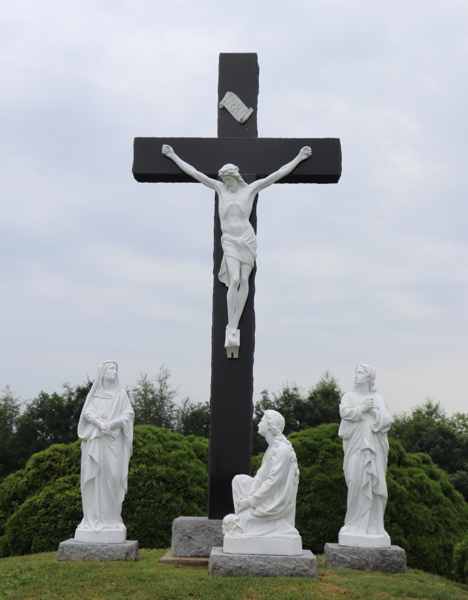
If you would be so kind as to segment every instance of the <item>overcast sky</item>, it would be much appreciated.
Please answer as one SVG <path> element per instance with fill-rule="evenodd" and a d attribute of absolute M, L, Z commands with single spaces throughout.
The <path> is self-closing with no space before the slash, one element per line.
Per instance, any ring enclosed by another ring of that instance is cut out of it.
<path fill-rule="evenodd" d="M 406 410 L 432 396 L 450 412 L 468 411 L 468 245 L 467 240 L 468 78 L 468 5 L 466 0 L 423 1 L 419 0 L 309 0 L 271 1 L 157 0 L 19 0 L 2 4 L 0 15 L 1 276 L 0 281 L 1 341 L 0 388 L 7 384 L 25 401 L 42 391 L 58 391 L 66 379 L 74 385 L 94 376 L 99 362 L 112 358 L 119 362 L 122 384 L 134 385 L 140 372 L 154 376 L 165 363 L 182 397 L 209 401 L 211 334 L 213 193 L 199 184 L 138 184 L 131 175 L 134 136 L 216 137 L 218 56 L 220 52 L 258 52 L 260 68 L 259 135 L 266 137 L 340 137 L 343 151 L 343 176 L 337 185 L 276 185 L 263 192 L 259 198 L 256 312 L 255 401 L 265 388 L 276 393 L 286 380 L 308 389 L 329 369 L 345 392 L 352 387 L 354 367 L 363 361 L 377 370 L 377 387 L 392 411 Z"/>

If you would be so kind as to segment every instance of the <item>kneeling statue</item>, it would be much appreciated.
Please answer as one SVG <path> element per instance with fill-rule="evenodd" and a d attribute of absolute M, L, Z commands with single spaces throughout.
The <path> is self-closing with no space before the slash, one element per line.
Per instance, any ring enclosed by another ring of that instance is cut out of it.
<path fill-rule="evenodd" d="M 244 475 L 238 475 L 233 479 L 232 486 L 235 514 L 226 515 L 223 520 L 223 530 L 224 536 L 223 551 L 227 553 L 242 554 L 302 555 L 302 543 L 300 535 L 295 526 L 295 517 L 296 499 L 299 477 L 296 455 L 291 444 L 282 433 L 285 423 L 283 416 L 275 410 L 266 410 L 258 428 L 259 434 L 266 438 L 268 445 L 260 468 L 254 478 Z"/>

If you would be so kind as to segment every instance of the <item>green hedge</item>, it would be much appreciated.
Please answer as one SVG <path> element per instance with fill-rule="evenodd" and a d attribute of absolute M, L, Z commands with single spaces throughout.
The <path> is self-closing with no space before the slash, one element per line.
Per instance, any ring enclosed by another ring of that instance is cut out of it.
<path fill-rule="evenodd" d="M 407 454 L 399 442 L 390 438 L 390 447 L 387 480 L 389 499 L 385 516 L 385 526 L 394 544 L 406 549 L 409 566 L 451 577 L 453 568 L 453 547 L 459 542 L 468 528 L 468 505 L 450 483 L 445 473 L 434 465 L 430 457 L 425 454 Z M 304 547 L 310 549 L 315 553 L 323 553 L 324 542 L 337 542 L 339 530 L 344 522 L 347 492 L 342 470 L 343 458 L 342 442 L 338 435 L 338 424 L 331 424 L 291 434 L 289 438 L 295 448 L 301 473 L 298 495 L 296 525 L 302 535 Z"/>
<path fill-rule="evenodd" d="M 166 547 L 170 545 L 172 519 L 182 515 L 206 516 L 207 498 L 207 482 L 208 440 L 192 436 L 186 437 L 167 430 L 150 426 L 136 426 L 134 430 L 134 444 L 129 473 L 129 488 L 123 507 L 122 515 L 128 531 L 128 539 L 137 539 L 142 547 Z M 80 461 L 80 441 L 67 445 L 55 445 L 44 451 L 32 456 L 25 468 L 7 477 L 0 486 L 0 555 L 4 556 L 56 550 L 59 542 L 73 536 L 76 527 L 82 519 L 81 497 L 79 483 Z"/>
<path fill-rule="evenodd" d="M 453 573 L 453 578 L 457 581 L 468 585 L 468 531 L 462 541 L 454 547 L 453 560 L 454 564 Z"/>

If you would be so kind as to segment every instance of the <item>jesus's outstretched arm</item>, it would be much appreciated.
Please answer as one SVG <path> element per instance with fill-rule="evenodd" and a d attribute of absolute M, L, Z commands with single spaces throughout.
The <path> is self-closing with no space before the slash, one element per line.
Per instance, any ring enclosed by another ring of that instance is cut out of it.
<path fill-rule="evenodd" d="M 173 161 L 182 171 L 196 180 L 208 187 L 217 191 L 218 181 L 213 179 L 198 171 L 191 165 L 179 158 L 176 154 L 171 146 L 164 144 L 162 147 L 162 154 Z"/>
<path fill-rule="evenodd" d="M 300 151 L 298 155 L 290 162 L 283 166 L 277 171 L 262 179 L 255 181 L 248 186 L 256 193 L 276 182 L 292 172 L 297 167 L 299 163 L 307 159 L 312 155 L 312 151 L 309 146 L 305 146 Z"/>

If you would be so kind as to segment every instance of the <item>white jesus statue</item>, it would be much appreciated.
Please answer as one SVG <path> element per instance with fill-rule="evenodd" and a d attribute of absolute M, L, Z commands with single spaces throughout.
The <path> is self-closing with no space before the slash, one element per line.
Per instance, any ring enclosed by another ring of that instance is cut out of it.
<path fill-rule="evenodd" d="M 255 198 L 259 192 L 292 172 L 299 163 L 311 157 L 312 151 L 310 147 L 303 147 L 293 160 L 265 178 L 247 184 L 240 175 L 238 167 L 232 164 L 226 164 L 218 172 L 221 181 L 208 177 L 178 157 L 170 145 L 162 145 L 162 153 L 171 160 L 184 172 L 217 193 L 219 200 L 219 214 L 222 233 L 221 242 L 224 254 L 218 276 L 220 281 L 228 287 L 227 298 L 228 321 L 225 345 L 229 352 L 229 347 L 240 347 L 240 333 L 238 327 L 249 292 L 249 277 L 255 263 L 257 247 L 256 235 L 249 220 Z"/>

